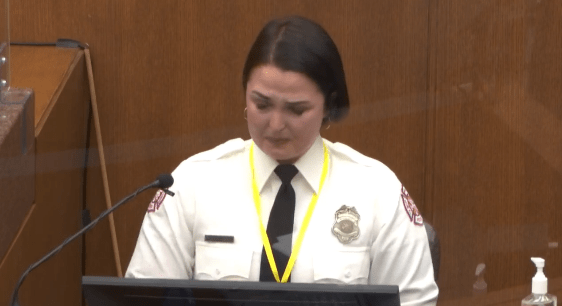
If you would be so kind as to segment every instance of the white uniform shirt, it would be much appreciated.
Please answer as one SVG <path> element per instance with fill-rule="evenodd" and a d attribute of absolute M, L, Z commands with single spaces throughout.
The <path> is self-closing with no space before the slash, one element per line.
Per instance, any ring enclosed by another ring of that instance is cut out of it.
<path fill-rule="evenodd" d="M 393 172 L 380 162 L 365 156 L 340 143 L 333 143 L 318 137 L 310 150 L 294 164 L 300 172 L 291 180 L 296 196 L 293 236 L 294 244 L 314 192 L 318 192 L 322 168 L 324 141 L 329 151 L 329 164 L 328 173 L 291 275 L 291 282 L 358 284 L 380 284 L 399 285 L 401 305 L 435 305 L 439 292 L 433 277 L 433 269 L 427 235 L 413 202 L 404 201 L 404 188 Z M 140 278 L 188 278 L 211 280 L 240 280 L 259 281 L 261 257 L 263 247 L 257 214 L 252 194 L 252 179 L 249 158 L 251 140 L 233 139 L 209 151 L 195 155 L 181 163 L 173 173 L 174 185 L 168 189 L 176 194 L 172 197 L 159 191 L 145 216 L 135 250 L 125 276 Z M 266 228 L 270 212 L 281 181 L 273 171 L 278 163 L 254 145 L 256 179 L 261 198 L 263 223 Z M 359 215 L 359 237 L 345 245 L 332 233 L 336 212 L 343 205 L 354 207 Z M 205 235 L 234 236 L 234 243 L 205 241 Z"/>

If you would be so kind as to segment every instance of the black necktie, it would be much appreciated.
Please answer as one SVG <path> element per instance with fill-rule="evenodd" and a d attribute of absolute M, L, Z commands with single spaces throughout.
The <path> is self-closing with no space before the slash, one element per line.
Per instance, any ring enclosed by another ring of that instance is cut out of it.
<path fill-rule="evenodd" d="M 274 171 L 282 182 L 273 205 L 266 230 L 269 238 L 273 256 L 275 260 L 280 279 L 282 278 L 291 254 L 292 246 L 292 236 L 294 219 L 295 203 L 295 191 L 291 185 L 291 181 L 298 172 L 298 169 L 292 164 L 278 165 Z M 276 281 L 274 277 L 264 248 L 262 252 L 260 276 L 260 281 Z"/>

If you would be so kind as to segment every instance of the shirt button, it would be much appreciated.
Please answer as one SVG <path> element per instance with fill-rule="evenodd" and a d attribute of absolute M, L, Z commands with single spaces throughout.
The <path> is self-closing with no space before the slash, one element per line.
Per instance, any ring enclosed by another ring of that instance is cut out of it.
<path fill-rule="evenodd" d="M 215 272 L 217 276 L 220 275 L 220 270 L 218 269 L 217 268 Z"/>
<path fill-rule="evenodd" d="M 344 276 L 346 277 L 344 278 L 350 278 L 351 276 L 351 272 L 349 271 L 347 271 Z"/>

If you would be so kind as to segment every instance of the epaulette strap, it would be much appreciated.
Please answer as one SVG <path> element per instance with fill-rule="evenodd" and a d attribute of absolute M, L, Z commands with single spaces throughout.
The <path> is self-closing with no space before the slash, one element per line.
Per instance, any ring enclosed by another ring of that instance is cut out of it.
<path fill-rule="evenodd" d="M 336 154 L 343 156 L 352 161 L 358 164 L 374 167 L 376 166 L 380 166 L 380 162 L 374 159 L 364 155 L 348 146 L 342 143 L 337 142 L 330 145 L 330 149 Z"/>

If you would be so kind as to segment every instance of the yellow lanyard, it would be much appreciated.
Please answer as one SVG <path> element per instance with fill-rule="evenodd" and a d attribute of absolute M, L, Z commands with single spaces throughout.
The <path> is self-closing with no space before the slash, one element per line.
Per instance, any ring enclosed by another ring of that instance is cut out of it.
<path fill-rule="evenodd" d="M 323 143 L 323 150 L 324 156 L 323 165 L 318 194 L 314 193 L 313 195 L 293 249 L 281 281 L 280 282 L 279 275 L 273 255 L 269 239 L 261 218 L 261 200 L 255 175 L 254 157 L 253 153 L 254 143 L 252 142 L 249 153 L 250 157 L 250 163 L 252 174 L 252 179 L 253 197 L 260 225 L 261 237 L 271 269 L 276 280 L 278 282 L 286 283 L 289 277 L 301 247 L 302 242 L 320 193 L 327 175 L 329 159 L 329 155 L 327 147 Z"/>

